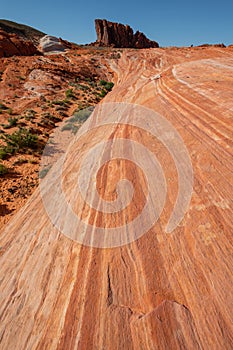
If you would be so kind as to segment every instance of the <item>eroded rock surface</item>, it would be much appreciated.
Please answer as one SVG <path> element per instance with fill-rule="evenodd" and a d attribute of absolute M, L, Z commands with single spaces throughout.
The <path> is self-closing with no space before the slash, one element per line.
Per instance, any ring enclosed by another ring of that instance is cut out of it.
<path fill-rule="evenodd" d="M 40 50 L 45 53 L 52 52 L 64 52 L 66 49 L 71 47 L 71 43 L 70 45 L 68 42 L 54 36 L 47 35 L 40 39 Z"/>
<path fill-rule="evenodd" d="M 38 50 L 37 49 L 31 41 L 25 40 L 22 39 L 15 34 L 10 34 L 0 29 L 0 57 L 9 57 L 14 55 L 19 56 L 30 56 L 35 54 L 39 54 Z"/>
<path fill-rule="evenodd" d="M 11 34 L 15 34 L 20 38 L 25 41 L 26 40 L 30 41 L 36 46 L 38 46 L 40 38 L 46 35 L 46 34 L 32 27 L 22 24 L 7 20 L 0 19 L 0 29 L 7 33 Z"/>
<path fill-rule="evenodd" d="M 150 150 L 161 164 L 167 184 L 166 203 L 158 221 L 136 241 L 118 248 L 99 249 L 82 245 L 64 235 L 49 217 L 38 189 L 32 197 L 1 233 L 0 264 L 1 268 L 0 341 L 2 349 L 42 349 L 59 350 L 125 349 L 130 350 L 233 349 L 232 294 L 233 277 L 232 236 L 232 149 L 233 85 L 233 65 L 232 48 L 177 48 L 135 51 L 126 49 L 118 61 L 111 59 L 111 66 L 115 73 L 115 86 L 104 102 L 122 102 L 133 103 L 152 109 L 169 121 L 178 132 L 186 146 L 192 163 L 194 178 L 191 202 L 183 219 L 172 233 L 166 233 L 165 228 L 176 201 L 179 184 L 177 169 L 169 151 L 158 139 L 142 128 L 116 123 L 102 125 L 84 134 L 65 159 L 62 186 L 67 201 L 76 215 L 105 228 L 121 219 L 123 224 L 132 220 L 139 214 L 147 194 L 147 188 L 141 168 L 124 158 L 126 149 L 122 148 L 122 157 L 103 164 L 95 179 L 91 178 L 86 194 L 91 198 L 93 185 L 97 187 L 100 198 L 96 197 L 96 209 L 88 207 L 87 203 L 82 203 L 75 190 L 83 157 L 93 148 L 104 141 L 110 142 L 112 148 L 118 139 L 134 140 Z M 118 181 L 122 179 L 129 179 L 135 188 L 134 198 L 125 211 L 115 213 L 114 220 L 99 212 L 101 198 L 115 200 Z M 56 218 L 64 226 L 69 224 L 63 201 L 53 202 Z M 122 234 L 131 237 L 135 233 L 122 229 Z M 96 165 L 109 153 L 104 150 Z M 48 186 L 47 197 L 51 194 L 52 186 Z M 79 233 L 79 229 L 73 225 L 73 232 Z M 173 139 L 173 133 L 164 135 Z M 86 230 L 80 233 L 85 236 Z M 138 159 L 143 155 L 138 153 Z"/>

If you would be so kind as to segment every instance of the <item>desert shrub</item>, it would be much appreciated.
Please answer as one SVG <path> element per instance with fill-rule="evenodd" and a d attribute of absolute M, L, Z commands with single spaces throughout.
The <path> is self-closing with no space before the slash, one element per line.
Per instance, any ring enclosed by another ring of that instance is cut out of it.
<path fill-rule="evenodd" d="M 6 167 L 2 164 L 0 162 L 0 176 L 5 174 L 9 172 L 8 171 L 7 167 Z"/>
<path fill-rule="evenodd" d="M 111 91 L 114 85 L 114 83 L 112 82 L 107 82 L 109 83 L 105 84 L 105 88 L 107 91 Z"/>
<path fill-rule="evenodd" d="M 12 108 L 9 108 L 5 111 L 10 115 L 13 113 L 13 112 Z"/>
<path fill-rule="evenodd" d="M 25 119 L 28 121 L 30 121 L 30 120 L 35 118 L 36 114 L 36 112 L 32 109 L 30 109 L 26 111 Z"/>
<path fill-rule="evenodd" d="M 13 127 L 17 125 L 18 118 L 14 117 L 10 117 L 9 119 L 8 117 L 8 122 L 11 127 Z"/>
<path fill-rule="evenodd" d="M 86 91 L 90 89 L 89 86 L 88 86 L 84 84 L 78 84 L 78 88 L 83 91 Z"/>
<path fill-rule="evenodd" d="M 51 120 L 54 122 L 56 122 L 60 121 L 60 119 L 53 115 L 48 112 L 46 112 L 42 114 L 42 119 L 46 119 Z"/>
<path fill-rule="evenodd" d="M 5 142 L 6 146 L 2 147 L 3 151 L 3 157 L 5 152 L 7 155 L 14 154 L 28 148 L 29 149 L 34 149 L 37 147 L 37 143 L 38 137 L 34 135 L 28 130 L 24 128 L 20 128 L 11 134 L 5 134 L 1 135 L 1 139 Z"/>
<path fill-rule="evenodd" d="M 62 127 L 62 131 L 70 131 L 74 134 L 76 134 L 79 128 L 79 126 L 71 123 L 68 123 Z"/>
<path fill-rule="evenodd" d="M 84 123 L 88 118 L 90 116 L 94 109 L 94 107 L 89 107 L 84 109 L 80 109 L 74 112 L 73 116 L 69 120 L 68 122 L 73 123 L 77 122 L 80 123 Z"/>
<path fill-rule="evenodd" d="M 6 129 L 10 129 L 8 128 L 15 127 L 17 124 L 18 118 L 14 118 L 10 117 L 8 119 L 8 124 L 3 124 L 3 128 Z"/>
<path fill-rule="evenodd" d="M 19 158 L 12 164 L 15 165 L 21 165 L 29 162 L 28 161 L 26 158 Z"/>
<path fill-rule="evenodd" d="M 54 100 L 52 103 L 53 105 L 66 106 L 67 102 L 68 101 L 62 100 Z"/>
<path fill-rule="evenodd" d="M 39 178 L 42 179 L 46 176 L 51 168 L 51 165 L 50 165 L 46 167 L 39 172 Z"/>
<path fill-rule="evenodd" d="M 0 114 L 4 113 L 2 112 L 8 110 L 8 107 L 2 103 L 0 103 Z"/>
<path fill-rule="evenodd" d="M 111 91 L 114 85 L 114 83 L 112 82 L 108 82 L 104 80 L 100 80 L 100 85 L 104 87 L 107 91 Z"/>
<path fill-rule="evenodd" d="M 102 90 L 100 94 L 98 95 L 102 98 L 105 97 L 107 93 L 107 91 L 106 90 Z"/>
<path fill-rule="evenodd" d="M 112 53 L 109 58 L 112 59 L 120 59 L 121 57 L 121 53 L 117 52 L 119 53 L 114 52 L 116 53 Z"/>
<path fill-rule="evenodd" d="M 6 110 L 9 108 L 7 106 L 2 103 L 0 103 L 0 109 L 2 110 Z"/>
<path fill-rule="evenodd" d="M 86 121 L 93 111 L 94 107 L 93 106 L 89 106 L 89 107 L 81 109 L 75 111 L 72 117 L 67 120 L 65 125 L 62 127 L 62 131 L 68 130 L 72 131 L 73 134 L 76 134 L 82 123 L 83 123 Z"/>
<path fill-rule="evenodd" d="M 7 150 L 6 151 L 5 147 L 1 147 L 0 150 L 0 159 L 6 159 L 8 155 Z"/>
<path fill-rule="evenodd" d="M 103 80 L 100 80 L 100 85 L 105 86 L 106 83 L 107 85 L 107 81 Z"/>
<path fill-rule="evenodd" d="M 68 89 L 68 91 L 67 89 L 65 93 L 66 97 L 67 98 L 74 98 L 75 96 L 73 92 L 73 89 Z"/>

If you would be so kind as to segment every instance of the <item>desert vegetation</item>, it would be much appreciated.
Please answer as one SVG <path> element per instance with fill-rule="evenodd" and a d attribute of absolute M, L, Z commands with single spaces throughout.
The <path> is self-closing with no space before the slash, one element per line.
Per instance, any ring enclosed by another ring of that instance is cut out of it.
<path fill-rule="evenodd" d="M 0 95 L 0 178 L 1 184 L 0 197 L 0 203 L 6 207 L 4 220 L 8 220 L 8 214 L 12 213 L 19 204 L 21 205 L 37 186 L 39 179 L 46 175 L 46 169 L 39 173 L 41 155 L 52 131 L 61 122 L 67 119 L 63 127 L 64 132 L 68 130 L 75 134 L 91 113 L 93 107 L 112 90 L 113 86 L 111 73 L 103 74 L 102 66 L 107 64 L 107 60 L 112 59 L 111 54 L 107 49 L 84 47 L 78 50 L 74 50 L 64 56 L 58 55 L 52 55 L 47 58 L 42 56 L 28 57 L 10 57 L 0 61 L 0 84 L 7 93 L 4 97 Z M 37 76 L 35 80 L 29 77 Z"/>

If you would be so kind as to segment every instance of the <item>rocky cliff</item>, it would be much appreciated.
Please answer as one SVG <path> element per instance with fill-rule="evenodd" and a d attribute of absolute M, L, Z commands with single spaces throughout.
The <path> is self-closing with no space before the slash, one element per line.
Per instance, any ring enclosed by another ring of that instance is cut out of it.
<path fill-rule="evenodd" d="M 106 20 L 96 19 L 95 21 L 95 25 L 97 36 L 97 40 L 95 44 L 97 46 L 109 46 L 121 48 L 136 48 L 140 49 L 145 48 L 156 48 L 160 46 L 157 42 L 149 40 L 144 34 L 138 31 L 135 34 L 132 29 L 129 25 L 125 25 L 118 23 L 110 22 Z"/>
<path fill-rule="evenodd" d="M 21 39 L 20 37 L 15 34 L 11 34 L 4 31 L 0 29 L 0 57 L 9 57 L 14 55 L 21 56 L 30 56 L 39 53 L 37 49 L 31 41 Z"/>

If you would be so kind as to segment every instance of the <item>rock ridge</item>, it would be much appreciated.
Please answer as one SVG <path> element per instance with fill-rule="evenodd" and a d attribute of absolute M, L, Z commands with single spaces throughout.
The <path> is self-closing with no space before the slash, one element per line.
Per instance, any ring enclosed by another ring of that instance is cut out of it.
<path fill-rule="evenodd" d="M 15 34 L 11 34 L 4 31 L 0 29 L 0 58 L 3 57 L 10 57 L 15 55 L 18 56 L 30 56 L 35 54 L 39 54 L 39 53 L 35 45 L 30 41 L 21 39 L 20 37 Z"/>

